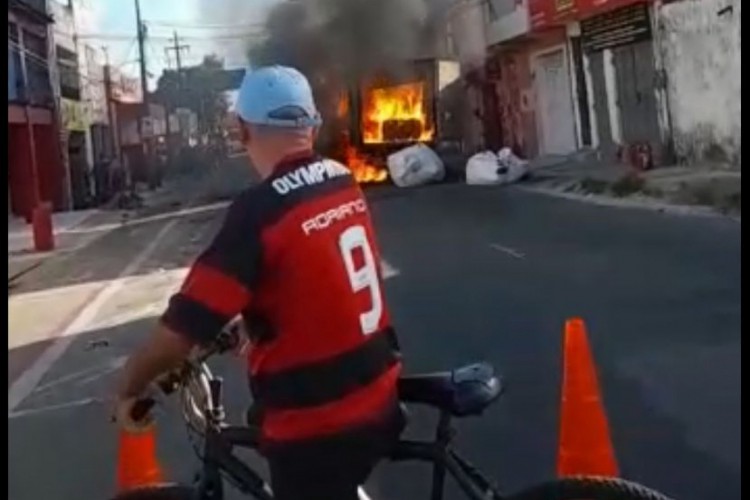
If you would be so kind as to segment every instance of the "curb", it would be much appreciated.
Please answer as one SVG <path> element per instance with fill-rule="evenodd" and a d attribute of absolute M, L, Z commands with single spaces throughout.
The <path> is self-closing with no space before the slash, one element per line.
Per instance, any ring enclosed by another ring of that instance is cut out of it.
<path fill-rule="evenodd" d="M 648 210 L 672 215 L 721 218 L 728 219 L 741 223 L 741 216 L 724 215 L 710 208 L 701 206 L 679 205 L 668 204 L 651 198 L 643 198 L 639 200 L 629 199 L 617 199 L 594 194 L 585 195 L 560 191 L 555 189 L 541 187 L 517 185 L 515 187 L 523 191 L 551 196 L 559 198 L 602 206 L 617 208 Z"/>

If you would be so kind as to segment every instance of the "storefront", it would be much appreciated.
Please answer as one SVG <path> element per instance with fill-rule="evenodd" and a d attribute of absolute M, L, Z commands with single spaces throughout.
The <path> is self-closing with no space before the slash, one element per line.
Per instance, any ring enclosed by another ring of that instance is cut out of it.
<path fill-rule="evenodd" d="M 528 158 L 548 154 L 565 154 L 575 151 L 579 145 L 572 94 L 570 54 L 565 26 L 568 20 L 575 17 L 575 3 L 551 0 L 530 0 L 519 3 L 513 11 L 499 17 L 490 30 L 497 33 L 489 50 L 488 64 L 495 68 L 493 81 L 498 97 L 498 113 L 501 118 L 503 143 L 517 154 Z M 506 35 L 511 25 L 515 30 L 510 37 Z"/>
<path fill-rule="evenodd" d="M 615 1 L 594 3 L 581 2 L 580 43 L 585 58 L 582 63 L 586 72 L 591 99 L 590 113 L 594 127 L 599 149 L 607 157 L 613 157 L 632 147 L 642 145 L 653 151 L 654 158 L 662 158 L 662 134 L 659 122 L 657 93 L 663 84 L 656 69 L 652 34 L 651 11 L 648 3 L 638 2 Z"/>
<path fill-rule="evenodd" d="M 59 137 L 54 123 L 52 111 L 48 109 L 9 104 L 8 109 L 8 176 L 10 200 L 10 209 L 13 215 L 24 217 L 29 220 L 38 200 L 51 202 L 54 209 L 64 209 L 65 173 L 58 146 Z"/>

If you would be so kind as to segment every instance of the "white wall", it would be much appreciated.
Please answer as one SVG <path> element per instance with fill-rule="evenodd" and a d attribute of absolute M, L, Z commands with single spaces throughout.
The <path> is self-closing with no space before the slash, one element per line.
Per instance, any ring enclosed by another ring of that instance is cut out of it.
<path fill-rule="evenodd" d="M 55 21 L 53 25 L 51 41 L 54 57 L 52 61 L 57 71 L 55 84 L 59 94 L 60 76 L 57 60 L 57 45 L 75 53 L 78 59 L 79 85 L 81 90 L 80 102 L 76 103 L 80 110 L 86 127 L 84 131 L 86 158 L 89 170 L 93 168 L 93 146 L 90 128 L 90 113 L 89 104 L 90 100 L 87 95 L 86 64 L 85 56 L 81 52 L 82 48 L 79 49 L 76 36 L 77 30 L 75 17 L 73 9 L 56 1 L 48 2 L 50 13 Z M 64 109 L 61 98 L 59 106 L 62 126 L 65 122 Z M 67 141 L 63 147 L 67 148 Z"/>
<path fill-rule="evenodd" d="M 86 90 L 85 95 L 89 99 L 90 117 L 92 123 L 105 124 L 109 122 L 107 110 L 106 88 L 104 82 L 104 67 L 102 59 L 101 51 L 87 44 L 82 47 L 86 63 L 87 81 L 82 82 Z"/>
<path fill-rule="evenodd" d="M 485 56 L 487 43 L 485 37 L 482 3 L 475 0 L 470 0 L 455 4 L 448 14 L 450 31 L 455 53 L 461 65 L 461 69 L 465 72 L 471 69 L 483 65 Z"/>
<path fill-rule="evenodd" d="M 530 24 L 528 6 L 528 0 L 490 0 L 498 16 L 496 20 L 488 19 L 487 24 L 487 41 L 490 46 L 528 33 L 530 29 Z"/>
<path fill-rule="evenodd" d="M 741 155 L 741 0 L 685 0 L 661 6 L 657 11 L 661 55 L 668 82 L 668 103 L 677 159 L 691 163 L 706 161 L 728 161 L 739 166 Z M 722 9 L 732 8 L 721 14 Z"/>

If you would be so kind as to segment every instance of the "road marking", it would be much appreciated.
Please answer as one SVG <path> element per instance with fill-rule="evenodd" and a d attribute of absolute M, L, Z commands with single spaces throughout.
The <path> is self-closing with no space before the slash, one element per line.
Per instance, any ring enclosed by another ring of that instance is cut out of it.
<path fill-rule="evenodd" d="M 8 393 L 8 410 L 10 414 L 32 393 L 44 376 L 54 364 L 65 352 L 75 338 L 76 334 L 84 330 L 88 324 L 92 322 L 100 310 L 123 286 L 126 277 L 134 274 L 150 256 L 154 252 L 161 241 L 179 220 L 175 219 L 166 224 L 157 234 L 153 240 L 134 258 L 118 276 L 96 294 L 93 298 L 78 314 L 60 334 L 50 347 L 46 349 L 34 363 L 13 382 Z"/>
<path fill-rule="evenodd" d="M 232 202 L 226 201 L 186 208 L 149 216 L 127 218 L 115 223 L 108 223 L 97 226 L 77 229 L 72 229 L 65 232 L 65 234 L 79 234 L 105 232 L 124 227 L 131 227 L 137 225 L 150 223 L 170 219 L 200 214 L 224 209 L 230 206 Z"/>
<path fill-rule="evenodd" d="M 111 372 L 119 370 L 125 363 L 128 357 L 124 356 L 119 356 L 110 360 L 103 365 L 99 365 L 64 376 L 35 388 L 33 392 L 37 393 L 45 391 L 71 381 L 76 381 L 76 385 L 80 386 L 97 379 Z"/>
<path fill-rule="evenodd" d="M 371 500 L 371 498 L 362 487 L 358 487 L 358 492 L 359 500 Z"/>
<path fill-rule="evenodd" d="M 400 271 L 392 266 L 386 261 L 383 259 L 381 259 L 381 268 L 383 275 L 383 279 L 388 279 L 396 276 L 400 274 Z"/>
<path fill-rule="evenodd" d="M 17 411 L 9 412 L 8 419 L 16 418 L 50 412 L 62 410 L 88 405 L 93 403 L 104 402 L 100 399 L 91 397 L 87 397 L 82 399 L 64 403 Z"/>
<path fill-rule="evenodd" d="M 493 243 L 494 244 L 490 244 L 490 247 L 496 250 L 500 251 L 518 259 L 524 259 L 525 255 L 523 253 L 508 247 Z"/>

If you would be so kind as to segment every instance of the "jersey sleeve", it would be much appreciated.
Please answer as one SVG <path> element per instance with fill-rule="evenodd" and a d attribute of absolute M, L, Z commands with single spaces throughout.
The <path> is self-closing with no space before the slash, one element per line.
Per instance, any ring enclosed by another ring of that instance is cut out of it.
<path fill-rule="evenodd" d="M 168 307 L 161 320 L 168 327 L 198 344 L 209 344 L 230 320 L 249 306 L 260 271 L 262 250 L 259 229 L 253 221 L 252 207 L 241 199 L 232 205 L 222 226 L 212 242 L 193 264 L 179 291 L 171 297 Z"/>

